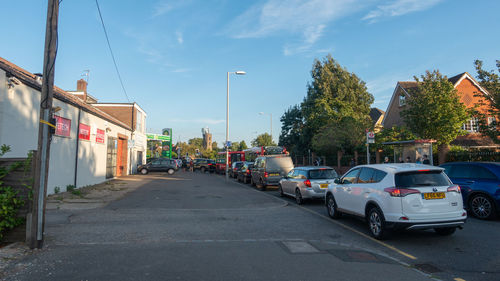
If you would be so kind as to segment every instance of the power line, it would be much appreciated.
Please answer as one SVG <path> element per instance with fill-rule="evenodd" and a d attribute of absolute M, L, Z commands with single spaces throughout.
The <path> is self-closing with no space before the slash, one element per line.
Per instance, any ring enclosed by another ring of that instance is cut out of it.
<path fill-rule="evenodd" d="M 113 51 L 111 47 L 109 39 L 104 22 L 102 16 L 98 2 L 98 0 L 96 0 L 96 4 L 100 18 L 105 35 L 107 42 L 113 61 L 120 83 L 128 102 L 130 102 L 130 101 L 125 88 L 119 71 L 117 65 Z"/>

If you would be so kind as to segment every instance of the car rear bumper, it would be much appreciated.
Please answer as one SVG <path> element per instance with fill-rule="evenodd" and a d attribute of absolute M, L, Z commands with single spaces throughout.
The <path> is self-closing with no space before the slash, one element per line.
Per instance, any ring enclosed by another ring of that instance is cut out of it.
<path fill-rule="evenodd" d="M 463 227 L 466 221 L 466 219 L 461 219 L 463 220 L 447 221 L 433 222 L 417 223 L 413 223 L 393 222 L 389 222 L 387 223 L 389 228 L 392 228 L 398 230 L 421 230 L 438 228 L 459 227 Z"/>
<path fill-rule="evenodd" d="M 304 198 L 319 199 L 323 199 L 325 198 L 325 194 L 326 190 L 327 189 L 321 190 L 318 192 L 314 190 L 310 189 L 307 189 L 303 192 L 302 197 Z"/>

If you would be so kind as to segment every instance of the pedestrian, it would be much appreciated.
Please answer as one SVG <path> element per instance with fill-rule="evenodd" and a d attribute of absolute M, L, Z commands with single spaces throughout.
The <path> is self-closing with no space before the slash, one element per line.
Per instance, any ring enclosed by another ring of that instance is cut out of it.
<path fill-rule="evenodd" d="M 354 158 L 351 158 L 350 165 L 350 167 L 354 167 L 356 164 Z"/>
<path fill-rule="evenodd" d="M 319 157 L 317 157 L 314 162 L 315 167 L 316 166 L 320 166 L 321 162 L 321 158 Z"/>
<path fill-rule="evenodd" d="M 390 159 L 386 156 L 384 159 L 384 162 L 382 163 L 386 164 L 390 163 L 389 160 Z"/>
<path fill-rule="evenodd" d="M 430 160 L 428 159 L 428 155 L 424 155 L 423 158 L 423 164 L 430 165 Z"/>
<path fill-rule="evenodd" d="M 399 163 L 404 163 L 404 162 L 402 158 L 403 157 L 399 157 Z"/>
<path fill-rule="evenodd" d="M 417 158 L 415 163 L 418 164 L 422 164 L 422 162 L 421 157 L 419 157 Z"/>
<path fill-rule="evenodd" d="M 406 163 L 411 163 L 411 158 L 408 156 L 407 155 L 405 162 Z"/>
<path fill-rule="evenodd" d="M 194 164 L 192 158 L 190 161 L 190 171 L 193 172 L 194 172 Z"/>

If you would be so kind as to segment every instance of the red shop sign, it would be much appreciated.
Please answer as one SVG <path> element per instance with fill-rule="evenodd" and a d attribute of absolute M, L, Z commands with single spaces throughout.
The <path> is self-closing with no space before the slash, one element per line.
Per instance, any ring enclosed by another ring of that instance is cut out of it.
<path fill-rule="evenodd" d="M 96 132 L 96 143 L 104 143 L 105 137 L 105 131 L 100 129 L 97 129 Z"/>
<path fill-rule="evenodd" d="M 80 123 L 79 134 L 79 139 L 90 140 L 90 126 Z"/>
<path fill-rule="evenodd" d="M 55 115 L 54 116 L 56 120 L 56 128 L 55 135 L 61 136 L 70 137 L 71 125 L 71 120 Z"/>

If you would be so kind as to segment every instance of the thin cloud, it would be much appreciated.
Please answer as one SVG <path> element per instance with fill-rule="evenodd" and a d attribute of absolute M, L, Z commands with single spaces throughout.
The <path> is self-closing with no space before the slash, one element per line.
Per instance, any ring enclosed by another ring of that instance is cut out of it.
<path fill-rule="evenodd" d="M 182 32 L 178 31 L 176 33 L 176 37 L 177 41 L 179 44 L 183 44 L 184 40 L 183 41 L 183 36 Z"/>
<path fill-rule="evenodd" d="M 188 68 L 181 68 L 173 70 L 170 72 L 177 73 L 184 73 L 192 71 L 192 69 Z"/>
<path fill-rule="evenodd" d="M 369 12 L 362 20 L 366 20 L 372 23 L 383 17 L 392 17 L 399 16 L 414 12 L 422 11 L 430 8 L 434 6 L 443 1 L 444 0 L 396 0 L 389 4 L 378 6 L 377 8 Z"/>
<path fill-rule="evenodd" d="M 152 15 L 153 18 L 164 15 L 165 14 L 174 9 L 173 5 L 167 2 L 161 2 L 154 7 Z"/>

